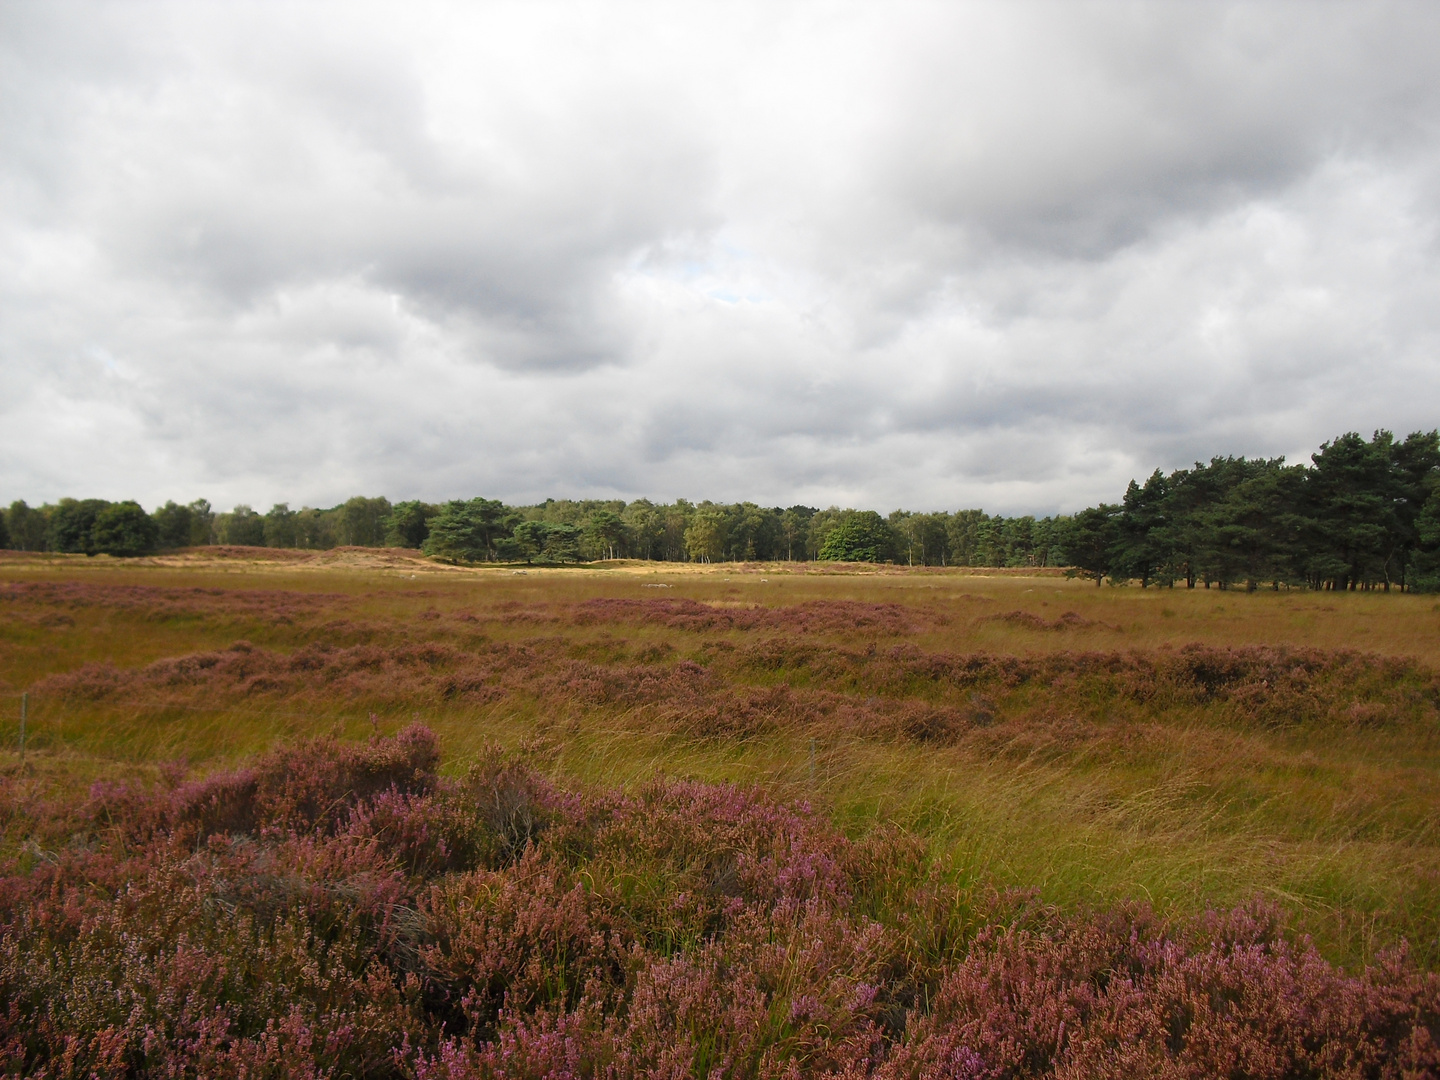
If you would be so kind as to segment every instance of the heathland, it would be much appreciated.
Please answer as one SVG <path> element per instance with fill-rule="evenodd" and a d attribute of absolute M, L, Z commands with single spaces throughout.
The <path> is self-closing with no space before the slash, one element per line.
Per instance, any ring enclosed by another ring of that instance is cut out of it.
<path fill-rule="evenodd" d="M 311 1046 L 348 1023 L 342 1047 L 305 1060 L 369 1075 L 537 1075 L 545 1071 L 778 1075 L 786 1069 L 896 1075 L 1107 1075 L 1168 1062 L 1202 1072 L 1243 1057 L 1249 1075 L 1312 1075 L 1374 1075 L 1433 1062 L 1440 927 L 1440 613 L 1434 597 L 1393 592 L 1100 588 L 1053 573 L 797 563 L 688 566 L 620 561 L 556 569 L 443 566 L 399 549 L 300 553 L 216 547 L 137 561 L 16 553 L 0 557 L 0 685 L 5 874 L 3 971 L 7 1071 L 55 1074 L 73 1042 L 73 1069 L 159 1070 L 171 1044 L 218 1069 L 284 1072 L 263 1046 Z M 171 1030 L 163 1024 L 165 983 L 184 984 L 225 1023 Z M 127 1013 L 83 981 L 89 964 L 97 986 L 137 986 Z M 541 918 L 508 889 L 554 899 Z M 23 763 L 18 732 L 22 693 L 29 699 Z M 1253 1063 L 1288 1038 L 1269 1072 Z M 230 949 L 268 956 L 246 968 Z"/>

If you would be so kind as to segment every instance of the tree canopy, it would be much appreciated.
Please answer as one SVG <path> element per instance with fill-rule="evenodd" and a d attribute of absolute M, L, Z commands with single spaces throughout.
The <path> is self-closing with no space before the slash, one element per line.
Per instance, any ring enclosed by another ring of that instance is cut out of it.
<path fill-rule="evenodd" d="M 66 499 L 36 508 L 19 499 L 0 515 L 0 542 L 17 550 L 119 555 L 213 543 L 318 549 L 343 545 L 407 547 L 459 562 L 509 561 L 559 563 L 620 558 L 668 561 L 832 560 L 905 563 L 918 566 L 1067 567 L 1098 582 L 1136 582 L 1141 586 L 1351 589 L 1396 587 L 1440 591 L 1440 434 L 1416 432 L 1402 440 L 1381 429 L 1368 438 L 1352 432 L 1323 443 L 1306 466 L 1275 459 L 1226 456 L 1129 483 L 1119 502 L 1048 517 L 991 515 L 979 509 L 879 514 L 873 510 L 686 501 L 556 500 L 521 507 L 482 497 L 438 503 L 357 496 L 331 508 L 274 506 L 263 515 L 245 504 L 217 514 L 203 498 L 182 505 L 170 500 L 147 516 L 137 503 Z"/>
<path fill-rule="evenodd" d="M 97 514 L 91 529 L 90 542 L 95 553 L 117 556 L 135 556 L 149 553 L 156 549 L 159 535 L 158 523 L 134 500 L 109 504 Z"/>
<path fill-rule="evenodd" d="M 878 562 L 893 558 L 894 543 L 890 527 L 875 511 L 856 511 L 851 513 L 830 530 L 818 555 L 819 560 Z"/>

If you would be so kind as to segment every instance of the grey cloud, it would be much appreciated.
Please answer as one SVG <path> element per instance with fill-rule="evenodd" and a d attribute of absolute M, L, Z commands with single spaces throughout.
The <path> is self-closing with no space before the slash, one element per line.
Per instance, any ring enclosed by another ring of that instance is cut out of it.
<path fill-rule="evenodd" d="M 360 490 L 435 498 L 483 492 L 513 499 L 596 493 L 1050 511 L 1117 496 L 1128 478 L 1224 452 L 1302 455 L 1341 430 L 1436 425 L 1440 270 L 1440 18 L 1428 5 L 912 5 L 890 8 L 572 6 L 8 5 L 0 24 L 0 498 L 71 494 L 326 502 Z"/>
<path fill-rule="evenodd" d="M 703 184 L 703 155 L 662 111 L 640 101 L 581 101 L 563 117 L 507 116 L 488 133 L 494 145 L 478 157 L 456 152 L 425 133 L 427 115 L 415 71 L 394 69 L 404 59 L 370 41 L 356 56 L 337 57 L 323 46 L 284 40 L 276 55 L 256 56 L 257 27 L 249 25 L 235 44 L 209 42 L 215 54 L 184 65 L 171 56 L 166 77 L 136 70 L 132 86 L 111 72 L 82 92 L 66 84 L 71 137 L 113 155 L 82 162 L 91 182 L 51 213 L 86 231 L 106 255 L 116 275 L 147 274 L 176 288 L 207 288 L 213 300 L 242 309 L 264 300 L 271 291 L 354 274 L 405 296 L 435 319 L 470 328 L 473 346 L 485 361 L 507 365 L 583 365 L 619 355 L 620 344 L 605 332 L 604 291 L 607 276 L 630 253 L 675 231 L 705 225 L 691 189 Z M 195 14 L 160 8 L 161 22 L 178 35 Z M 316 17 L 303 30 L 317 35 L 326 20 Z"/>
<path fill-rule="evenodd" d="M 1101 257 L 1173 215 L 1203 214 L 1284 189 L 1331 155 L 1406 154 L 1428 139 L 1438 91 L 1432 65 L 1440 15 L 1424 7 L 1232 5 L 1097 8 L 1092 5 L 1019 5 L 1017 16 L 966 40 L 960 25 L 926 39 L 905 91 L 907 122 L 896 126 L 883 181 L 924 216 L 963 223 L 996 241 L 1077 257 Z M 965 61 L 981 64 L 980 79 Z M 969 20 L 956 10 L 955 25 Z"/>

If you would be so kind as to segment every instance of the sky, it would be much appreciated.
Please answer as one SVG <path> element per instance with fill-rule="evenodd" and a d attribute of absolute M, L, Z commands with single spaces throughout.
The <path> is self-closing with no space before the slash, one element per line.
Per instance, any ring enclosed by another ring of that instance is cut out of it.
<path fill-rule="evenodd" d="M 1325 440 L 1345 432 L 1430 430 L 1440 424 L 1440 4 L 738 3 L 94 3 L 12 1 L 0 6 L 0 501 L 63 496 L 329 506 L 349 496 L 676 499 L 1042 514 L 1118 499 L 1128 480 L 1228 453 L 1305 460 Z"/>

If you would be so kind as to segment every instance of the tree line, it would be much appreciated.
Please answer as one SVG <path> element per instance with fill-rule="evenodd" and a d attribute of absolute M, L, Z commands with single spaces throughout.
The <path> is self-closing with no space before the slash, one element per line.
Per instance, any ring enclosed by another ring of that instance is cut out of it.
<path fill-rule="evenodd" d="M 309 549 L 355 546 L 410 548 L 453 561 L 566 563 L 612 558 L 689 562 L 838 560 L 964 566 L 1063 566 L 1060 538 L 1069 518 L 1002 517 L 975 510 L 932 513 L 895 512 L 884 518 L 873 510 L 763 507 L 753 503 L 553 500 L 525 507 L 485 498 L 434 503 L 356 497 L 329 509 L 274 507 L 262 514 L 245 505 L 219 513 L 204 499 L 183 505 L 170 502 L 148 514 L 138 503 L 67 499 L 34 508 L 19 500 L 0 514 L 0 542 L 10 549 L 127 556 L 206 545 L 233 545 Z"/>
<path fill-rule="evenodd" d="M 1328 590 L 1411 589 L 1440 592 L 1440 434 L 1417 432 L 1402 440 L 1381 429 L 1368 440 L 1354 432 L 1324 443 L 1308 465 L 1287 465 L 1283 459 L 1219 458 L 1165 475 L 1157 470 L 1142 484 L 1133 479 L 1120 503 L 1088 508 L 1072 516 L 1065 549 L 1073 566 L 1100 581 L 1107 578 L 1150 584 L 1255 588 L 1297 586 Z"/>
<path fill-rule="evenodd" d="M 132 556 L 205 545 L 228 545 L 323 549 L 346 545 L 382 546 L 386 541 L 393 506 L 387 500 L 356 497 L 334 508 L 290 510 L 287 504 L 278 504 L 264 515 L 243 504 L 228 512 L 216 512 L 205 498 L 181 505 L 171 501 L 149 513 L 136 501 L 112 502 L 100 499 L 62 499 L 55 503 L 32 508 L 20 499 L 0 514 L 0 545 L 13 550 Z"/>
<path fill-rule="evenodd" d="M 329 509 L 276 505 L 263 514 L 245 505 L 219 513 L 204 499 L 145 511 L 137 502 L 69 499 L 33 508 L 18 500 L 0 515 L 0 544 L 14 549 L 125 556 L 211 544 L 323 549 L 345 545 L 406 547 L 457 562 L 565 563 L 618 558 L 686 562 L 841 560 L 934 566 L 1068 567 L 1095 580 L 1175 587 L 1362 589 L 1398 587 L 1440 591 L 1440 433 L 1413 433 L 1402 441 L 1382 429 L 1368 439 L 1351 432 L 1322 445 L 1307 465 L 1286 465 L 1283 459 L 1225 457 L 1131 483 L 1120 502 L 1049 517 L 989 515 L 978 509 L 924 513 L 897 510 L 887 516 L 868 510 L 685 501 L 553 500 L 523 507 L 485 498 L 432 503 L 356 497 Z"/>

